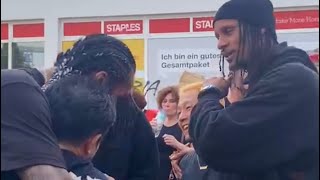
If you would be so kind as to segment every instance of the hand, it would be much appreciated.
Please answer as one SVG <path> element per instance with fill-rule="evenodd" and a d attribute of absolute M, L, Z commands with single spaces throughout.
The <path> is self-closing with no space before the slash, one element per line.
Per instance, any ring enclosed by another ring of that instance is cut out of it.
<path fill-rule="evenodd" d="M 181 151 L 181 147 L 182 149 L 185 145 L 181 143 L 177 140 L 176 139 L 174 136 L 166 134 L 163 135 L 164 141 L 166 144 L 167 145 L 172 147 L 179 151 L 180 149 Z"/>
<path fill-rule="evenodd" d="M 189 153 L 196 151 L 194 149 L 194 148 L 186 146 L 184 146 L 186 147 L 181 150 L 177 152 L 172 154 L 169 158 L 173 161 L 173 160 L 177 160 L 180 161 L 182 157 Z"/>
<path fill-rule="evenodd" d="M 154 118 L 149 122 L 152 128 L 152 129 L 156 129 L 157 127 L 157 120 Z"/>
<path fill-rule="evenodd" d="M 232 79 L 232 80 L 227 97 L 230 103 L 233 103 L 242 100 L 245 94 L 246 90 L 246 88 L 243 81 L 244 81 L 243 74 L 242 76 L 241 71 L 231 72 L 229 78 Z"/>
<path fill-rule="evenodd" d="M 227 96 L 229 87 L 230 87 L 231 83 L 231 77 L 229 77 L 226 79 L 225 79 L 222 77 L 212 77 L 214 78 L 207 79 L 204 84 L 207 85 L 212 85 L 220 90 L 222 97 L 223 97 Z"/>
<path fill-rule="evenodd" d="M 230 89 L 229 87 L 229 91 L 227 97 L 230 103 L 234 103 L 239 101 L 243 99 L 244 95 L 242 91 L 241 92 L 240 88 L 235 87 L 231 87 Z"/>
<path fill-rule="evenodd" d="M 194 148 L 191 148 L 185 145 L 184 144 L 184 148 L 179 151 L 176 151 L 171 155 L 169 157 L 171 161 L 172 169 L 174 174 L 178 180 L 182 179 L 182 171 L 179 165 L 179 164 L 181 160 L 187 153 L 195 151 L 194 150 Z"/>
<path fill-rule="evenodd" d="M 173 160 L 171 161 L 172 169 L 172 170 L 177 180 L 178 178 L 178 180 L 182 179 L 182 171 L 179 165 L 179 162 L 181 162 L 177 160 Z M 173 155 L 175 153 L 174 151 Z"/>

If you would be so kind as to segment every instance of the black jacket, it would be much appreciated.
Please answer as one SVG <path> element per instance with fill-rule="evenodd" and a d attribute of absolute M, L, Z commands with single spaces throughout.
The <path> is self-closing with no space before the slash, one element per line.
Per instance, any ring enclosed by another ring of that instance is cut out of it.
<path fill-rule="evenodd" d="M 190 134 L 193 139 L 196 151 L 203 160 L 212 168 L 219 172 L 234 173 L 240 174 L 247 179 L 266 179 L 270 180 L 287 179 L 294 179 L 294 177 L 303 177 L 303 179 L 319 179 L 319 170 L 318 172 L 319 161 L 319 76 L 316 69 L 305 52 L 299 49 L 288 47 L 285 42 L 274 47 L 270 59 L 270 63 L 265 68 L 258 80 L 255 84 L 249 84 L 249 89 L 248 93 L 244 99 L 229 106 L 223 109 L 219 102 L 220 96 L 219 92 L 214 89 L 210 89 L 199 94 L 199 101 L 197 105 L 193 110 L 190 125 Z"/>
<path fill-rule="evenodd" d="M 93 161 L 95 166 L 102 171 L 105 172 L 117 180 L 155 180 L 157 177 L 157 173 L 159 166 L 159 157 L 157 145 L 151 128 L 143 112 L 134 108 L 125 102 L 120 105 L 117 105 L 117 120 L 116 124 L 111 131 L 103 141 Z M 127 123 L 125 128 L 121 127 L 123 123 Z"/>
<path fill-rule="evenodd" d="M 204 169 L 201 169 L 200 166 L 204 166 L 206 164 L 201 163 L 201 162 L 196 152 L 191 152 L 187 154 L 181 159 L 181 160 L 179 164 L 182 171 L 182 180 L 216 180 L 219 178 L 219 174 L 213 170 L 208 168 Z"/>

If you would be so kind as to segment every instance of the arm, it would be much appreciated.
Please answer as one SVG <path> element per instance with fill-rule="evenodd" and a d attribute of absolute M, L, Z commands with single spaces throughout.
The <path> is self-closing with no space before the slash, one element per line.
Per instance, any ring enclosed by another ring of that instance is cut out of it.
<path fill-rule="evenodd" d="M 306 103 L 317 102 L 315 100 L 311 100 L 310 95 L 314 99 L 316 86 L 314 82 L 314 76 L 305 72 L 302 68 L 288 65 L 291 67 L 280 68 L 275 72 L 265 75 L 248 94 L 244 100 L 235 103 L 223 109 L 219 102 L 220 95 L 217 90 L 212 89 L 200 94 L 198 104 L 194 109 L 192 113 L 190 127 L 190 134 L 193 138 L 196 151 L 211 168 L 221 171 L 248 173 L 270 168 L 281 164 L 293 159 L 300 153 L 309 148 L 314 141 L 310 141 L 310 138 L 316 138 L 317 127 L 314 114 L 310 116 L 301 108 Z M 301 86 L 307 88 L 302 92 Z"/>
<path fill-rule="evenodd" d="M 130 161 L 130 168 L 128 174 L 128 180 L 144 180 L 146 179 L 151 180 L 155 180 L 157 177 L 157 172 L 159 168 L 159 157 L 157 145 L 156 140 L 152 131 L 152 130 L 143 113 L 139 112 L 136 119 L 136 126 L 134 135 L 133 140 L 133 144 L 132 157 Z"/>
<path fill-rule="evenodd" d="M 184 144 L 183 144 L 177 140 L 174 136 L 166 134 L 162 137 L 164 138 L 164 143 L 165 141 L 166 145 L 170 146 L 176 150 L 177 151 L 181 151 L 186 148 L 189 148 Z"/>
<path fill-rule="evenodd" d="M 73 179 L 71 175 L 69 175 L 67 171 L 61 168 L 53 167 L 55 166 L 43 165 L 36 165 L 22 170 L 18 170 L 18 174 L 21 179 L 24 180 L 58 180 L 56 179 L 63 180 L 71 180 Z"/>

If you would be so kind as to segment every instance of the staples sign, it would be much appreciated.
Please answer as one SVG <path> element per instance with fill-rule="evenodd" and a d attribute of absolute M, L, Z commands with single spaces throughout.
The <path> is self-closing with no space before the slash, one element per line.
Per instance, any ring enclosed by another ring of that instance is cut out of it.
<path fill-rule="evenodd" d="M 143 30 L 143 21 L 141 20 L 132 20 L 128 21 L 105 21 L 104 23 L 105 29 L 105 33 L 108 34 L 118 35 L 119 34 L 142 34 Z"/>
<path fill-rule="evenodd" d="M 213 17 L 200 17 L 198 18 L 193 18 L 193 31 L 196 32 L 209 31 L 213 31 Z"/>

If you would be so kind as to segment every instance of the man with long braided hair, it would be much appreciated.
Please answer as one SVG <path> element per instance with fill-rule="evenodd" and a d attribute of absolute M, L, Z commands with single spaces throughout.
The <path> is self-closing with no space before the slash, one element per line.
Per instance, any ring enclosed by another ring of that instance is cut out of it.
<path fill-rule="evenodd" d="M 302 180 L 319 179 L 319 74 L 305 51 L 294 47 L 288 47 L 286 43 L 278 43 L 275 28 L 275 22 L 273 6 L 270 0 L 230 0 L 221 6 L 216 14 L 214 22 L 215 34 L 218 41 L 218 46 L 224 58 L 229 64 L 229 69 L 233 71 L 242 69 L 246 71 L 249 88 L 244 98 L 224 108 L 220 105 L 219 100 L 227 95 L 231 82 L 227 79 L 216 77 L 207 80 L 198 97 L 198 103 L 193 110 L 189 130 L 196 151 L 200 158 L 204 160 L 211 169 L 221 172 L 241 174 L 242 179 L 261 179 L 268 180 L 297 179 Z"/>
<path fill-rule="evenodd" d="M 56 69 L 52 77 L 43 88 L 46 92 L 53 84 L 61 79 L 72 75 L 87 76 L 92 79 L 93 84 L 98 83 L 102 86 L 107 93 L 113 95 L 116 99 L 116 105 L 117 117 L 114 125 L 103 140 L 100 148 L 93 160 L 94 165 L 100 170 L 117 179 L 156 179 L 156 174 L 158 166 L 158 154 L 155 140 L 151 129 L 142 111 L 136 105 L 132 96 L 132 86 L 136 67 L 134 59 L 128 47 L 121 41 L 113 37 L 103 34 L 90 35 L 76 42 L 73 47 L 65 52 L 58 55 L 55 65 Z"/>
<path fill-rule="evenodd" d="M 64 53 L 60 53 L 55 64 L 56 70 L 49 81 L 43 88 L 45 90 L 56 81 L 67 76 L 75 74 L 86 76 L 91 76 L 93 80 L 98 81 L 110 93 L 117 96 L 127 96 L 131 91 L 136 67 L 134 59 L 129 49 L 125 44 L 113 37 L 102 34 L 96 34 L 94 35 L 90 35 L 77 41 L 72 48 L 68 50 Z"/>

